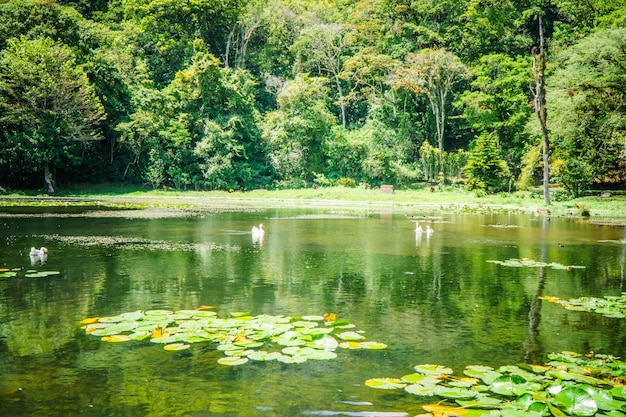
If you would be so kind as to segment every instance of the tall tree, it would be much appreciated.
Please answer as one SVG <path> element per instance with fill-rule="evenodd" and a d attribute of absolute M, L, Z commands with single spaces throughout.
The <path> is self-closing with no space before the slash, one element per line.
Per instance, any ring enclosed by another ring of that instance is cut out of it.
<path fill-rule="evenodd" d="M 626 104 L 623 98 L 626 93 L 626 79 L 623 72 L 626 67 L 626 28 L 614 28 L 600 31 L 588 36 L 559 54 L 559 68 L 547 77 L 553 88 L 551 92 L 551 141 L 554 145 L 554 159 L 560 158 L 566 163 L 565 167 L 577 168 L 568 174 L 585 173 L 580 167 L 590 167 L 592 171 L 591 179 L 618 183 L 626 180 Z M 571 160 L 578 162 L 567 163 Z"/>
<path fill-rule="evenodd" d="M 546 93 L 545 88 L 545 72 L 546 64 L 543 33 L 542 20 L 541 16 L 538 17 L 539 39 L 539 48 L 533 48 L 533 68 L 535 79 L 534 104 L 535 111 L 540 125 L 542 140 L 543 174 L 544 204 L 550 205 L 549 174 L 549 148 L 550 146 L 547 122 Z"/>
<path fill-rule="evenodd" d="M 532 93 L 528 88 L 528 81 L 532 74 L 529 56 L 518 56 L 514 58 L 503 54 L 489 54 L 481 57 L 472 69 L 474 77 L 471 83 L 471 88 L 463 92 L 459 101 L 454 105 L 463 105 L 464 115 L 475 133 L 479 134 L 484 132 L 495 134 L 497 146 L 502 150 L 503 156 L 512 167 L 518 165 L 528 134 L 524 129 L 533 111 L 527 104 L 532 100 Z"/>
<path fill-rule="evenodd" d="M 81 152 L 89 141 L 101 139 L 100 123 L 105 117 L 103 108 L 82 67 L 78 65 L 71 49 L 46 37 L 32 40 L 23 37 L 19 39 L 10 39 L 0 58 L 0 120 L 6 137 L 5 148 L 16 158 L 22 161 L 24 170 L 44 173 L 44 180 L 47 192 L 54 193 L 54 171 L 68 164 L 78 165 L 81 160 Z"/>
<path fill-rule="evenodd" d="M 455 83 L 469 75 L 468 70 L 456 55 L 443 49 L 425 49 L 417 53 L 410 53 L 406 56 L 404 65 L 398 67 L 395 74 L 396 86 L 405 88 L 418 95 L 424 95 L 428 98 L 432 112 L 435 118 L 437 141 L 440 151 L 444 151 L 444 138 L 447 107 L 449 103 L 449 96 Z"/>
<path fill-rule="evenodd" d="M 329 76 L 334 82 L 338 97 L 338 101 L 341 111 L 341 118 L 342 126 L 346 128 L 346 102 L 344 98 L 344 88 L 342 84 L 341 76 L 343 69 L 346 51 L 351 44 L 351 35 L 342 24 L 320 24 L 306 28 L 292 47 L 297 57 L 296 66 L 296 72 L 311 70 L 323 76 Z"/>

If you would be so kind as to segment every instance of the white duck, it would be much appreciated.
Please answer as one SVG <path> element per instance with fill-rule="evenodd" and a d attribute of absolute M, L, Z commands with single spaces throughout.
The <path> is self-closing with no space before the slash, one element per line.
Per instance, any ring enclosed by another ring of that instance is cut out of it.
<path fill-rule="evenodd" d="M 418 233 L 423 233 L 423 229 L 422 228 L 419 224 L 419 223 L 416 222 L 416 227 L 415 232 Z"/>
<path fill-rule="evenodd" d="M 264 236 L 264 231 L 263 226 L 265 226 L 261 223 L 257 228 L 257 226 L 253 226 L 251 231 L 253 239 L 254 238 L 260 238 Z"/>
<path fill-rule="evenodd" d="M 427 235 L 432 235 L 430 234 L 434 233 L 434 229 L 431 228 L 430 225 L 427 225 L 426 227 L 426 231 Z"/>
<path fill-rule="evenodd" d="M 47 255 L 48 251 L 48 249 L 44 247 L 39 248 L 41 249 L 36 249 L 35 247 L 31 247 L 31 249 L 29 255 L 29 256 L 36 257 L 42 257 Z"/>

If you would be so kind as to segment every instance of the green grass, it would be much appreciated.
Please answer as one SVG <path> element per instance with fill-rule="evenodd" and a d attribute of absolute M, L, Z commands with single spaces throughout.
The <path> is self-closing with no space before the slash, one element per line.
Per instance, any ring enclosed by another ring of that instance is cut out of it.
<path fill-rule="evenodd" d="M 615 195 L 609 198 L 593 197 L 585 197 L 567 201 L 555 201 L 546 208 L 539 193 L 524 192 L 502 193 L 478 197 L 473 193 L 457 187 L 446 187 L 442 190 L 436 189 L 432 191 L 428 188 L 407 190 L 397 189 L 390 195 L 376 189 L 352 188 L 339 186 L 302 189 L 276 190 L 256 190 L 247 192 L 150 190 L 134 187 L 127 187 L 104 185 L 76 187 L 59 191 L 58 195 L 50 196 L 42 194 L 23 192 L 15 192 L 1 197 L 5 201 L 18 199 L 39 200 L 96 200 L 120 203 L 157 205 L 178 207 L 183 206 L 231 205 L 261 207 L 302 206 L 331 207 L 341 206 L 345 208 L 384 207 L 394 209 L 429 209 L 459 211 L 469 211 L 485 209 L 496 210 L 514 210 L 530 212 L 540 211 L 554 215 L 580 216 L 584 210 L 589 211 L 591 217 L 616 218 L 626 218 L 626 195 Z"/>

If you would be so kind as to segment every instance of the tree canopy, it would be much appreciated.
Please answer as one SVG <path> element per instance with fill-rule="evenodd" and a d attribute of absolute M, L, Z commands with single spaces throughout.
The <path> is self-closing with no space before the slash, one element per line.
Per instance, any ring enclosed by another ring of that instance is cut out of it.
<path fill-rule="evenodd" d="M 549 160 L 551 186 L 563 186 L 568 195 L 580 195 L 590 187 L 624 186 L 626 182 L 626 140 L 624 116 L 626 28 L 626 0 L 590 2 L 573 0 L 523 1 L 434 0 L 414 2 L 398 0 L 188 0 L 25 0 L 0 2 L 0 187 L 41 188 L 49 192 L 74 182 L 103 182 L 142 184 L 157 188 L 247 190 L 258 188 L 320 186 L 335 184 L 373 186 L 388 182 L 404 188 L 456 182 L 484 192 L 497 191 L 506 177 L 506 190 L 542 184 L 543 163 L 538 154 L 543 135 L 533 109 L 535 83 L 532 49 L 540 46 L 537 16 L 543 21 L 547 129 L 550 133 Z"/>

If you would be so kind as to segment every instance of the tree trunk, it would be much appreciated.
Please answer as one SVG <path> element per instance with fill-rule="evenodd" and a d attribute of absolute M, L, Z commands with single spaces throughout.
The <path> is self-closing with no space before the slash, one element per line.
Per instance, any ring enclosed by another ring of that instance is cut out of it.
<path fill-rule="evenodd" d="M 546 94 L 545 89 L 545 58 L 543 37 L 542 20 L 539 16 L 539 30 L 540 42 L 538 55 L 536 48 L 533 48 L 533 69 L 535 78 L 536 86 L 534 94 L 534 103 L 535 109 L 540 125 L 542 137 L 543 165 L 543 174 L 544 204 L 550 205 L 549 176 L 549 140 L 547 124 Z"/>
<path fill-rule="evenodd" d="M 50 169 L 49 164 L 46 164 L 44 170 L 44 180 L 46 188 L 46 193 L 50 194 L 54 193 L 54 180 L 53 175 Z"/>

